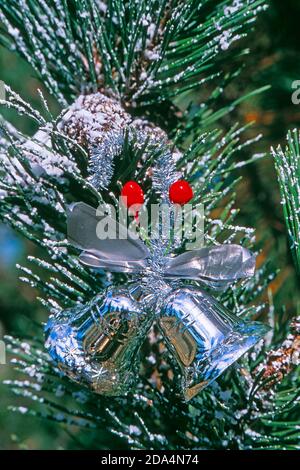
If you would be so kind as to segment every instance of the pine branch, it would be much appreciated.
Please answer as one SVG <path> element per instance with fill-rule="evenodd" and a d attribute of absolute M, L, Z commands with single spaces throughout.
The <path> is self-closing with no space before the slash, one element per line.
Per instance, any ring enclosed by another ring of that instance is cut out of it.
<path fill-rule="evenodd" d="M 42 95 L 43 112 L 39 113 L 8 87 L 6 105 L 38 124 L 39 131 L 33 138 L 23 135 L 4 123 L 0 167 L 0 218 L 40 247 L 40 255 L 28 257 L 28 265 L 20 267 L 22 279 L 40 292 L 42 304 L 52 313 L 89 302 L 100 293 L 109 280 L 114 285 L 123 285 L 129 278 L 124 275 L 107 276 L 83 267 L 78 260 L 78 252 L 68 244 L 66 230 L 66 207 L 74 201 L 83 201 L 95 207 L 102 202 L 116 202 L 125 175 L 143 184 L 147 203 L 154 203 L 157 197 L 149 180 L 149 173 L 163 186 L 163 179 L 171 177 L 174 169 L 162 171 L 173 151 L 177 157 L 176 167 L 195 188 L 195 203 L 204 202 L 206 206 L 206 245 L 235 241 L 257 252 L 253 230 L 238 223 L 234 192 L 239 180 L 235 170 L 262 157 L 258 154 L 236 165 L 235 156 L 261 137 L 246 142 L 242 136 L 246 128 L 235 125 L 225 133 L 211 128 L 222 117 L 239 104 L 241 99 L 214 111 L 215 100 L 222 95 L 222 90 L 238 73 L 226 74 L 221 71 L 228 48 L 251 28 L 256 14 L 265 7 L 262 0 L 235 0 L 231 2 L 163 0 L 148 1 L 36 0 L 23 1 L 4 0 L 0 18 L 2 23 L 0 37 L 4 45 L 14 48 L 25 57 L 63 107 L 78 95 L 98 91 L 117 100 L 117 104 L 130 112 L 129 121 L 134 115 L 152 117 L 158 115 L 176 137 L 173 146 L 160 128 L 159 137 L 163 142 L 138 141 L 138 135 L 121 139 L 119 164 L 110 161 L 112 177 L 106 188 L 95 189 L 89 180 L 90 148 L 74 138 L 62 122 L 68 109 L 53 118 Z M 261 345 L 187 405 L 178 398 L 178 372 L 155 327 L 143 347 L 143 358 L 137 391 L 121 398 L 99 398 L 87 388 L 65 378 L 44 351 L 41 331 L 37 331 L 37 338 L 27 341 L 7 337 L 6 342 L 18 378 L 6 382 L 14 394 L 24 400 L 24 405 L 10 407 L 15 411 L 53 421 L 71 429 L 75 426 L 83 430 L 76 445 L 84 448 L 189 449 L 274 449 L 280 446 L 289 449 L 300 449 L 297 425 L 299 375 L 294 355 L 299 353 L 298 333 L 292 332 L 282 343 L 275 334 L 268 345 Z M 260 298 L 275 274 L 268 264 L 262 264 L 251 281 L 234 285 L 219 297 L 223 303 L 242 318 L 258 318 L 267 308 Z M 177 110 L 171 102 L 178 95 L 202 85 L 217 76 L 220 80 L 207 101 L 195 114 L 187 112 L 176 121 L 169 122 Z M 272 387 L 268 387 L 275 349 L 280 358 Z M 230 60 L 244 53 L 231 48 Z M 270 309 L 269 316 L 279 331 L 278 323 Z M 167 102 L 167 107 L 157 106 L 157 102 Z"/>
<path fill-rule="evenodd" d="M 284 150 L 279 146 L 276 150 L 272 149 L 272 153 L 275 160 L 275 165 L 279 182 L 282 201 L 281 201 L 289 237 L 290 247 L 298 273 L 300 273 L 300 140 L 298 131 L 296 129 L 287 135 L 288 144 Z"/>
<path fill-rule="evenodd" d="M 171 359 L 166 352 L 162 354 L 162 345 L 158 339 L 155 348 L 145 345 L 145 351 L 149 348 L 142 365 L 144 371 L 136 394 L 121 398 L 95 400 L 94 394 L 64 378 L 41 349 L 41 340 L 27 342 L 9 338 L 7 342 L 17 371 L 25 377 L 7 383 L 15 394 L 33 402 L 35 406 L 12 407 L 13 410 L 58 422 L 66 426 L 76 425 L 89 431 L 92 445 L 100 449 L 109 436 L 115 436 L 115 445 L 124 448 L 158 449 L 162 447 L 173 449 L 224 448 L 252 448 L 276 445 L 276 441 L 269 434 L 266 440 L 255 441 L 251 433 L 256 433 L 257 417 L 249 404 L 244 410 L 254 379 L 250 373 L 257 364 L 247 366 L 248 381 L 244 380 L 244 367 L 231 371 L 216 385 L 201 394 L 190 406 L 173 397 L 177 395 L 178 380 L 169 377 Z M 96 193 L 83 176 L 82 159 L 75 158 L 74 147 L 79 153 L 83 151 L 73 140 L 58 131 L 59 123 L 54 120 L 47 122 L 13 93 L 11 101 L 8 89 L 8 103 L 18 108 L 21 104 L 28 117 L 36 116 L 50 136 L 51 144 L 36 140 L 32 142 L 12 138 L 8 153 L 1 163 L 4 169 L 2 178 L 3 192 L 0 216 L 25 236 L 39 245 L 45 253 L 44 259 L 29 257 L 30 267 L 22 267 L 22 279 L 40 291 L 44 297 L 43 304 L 52 313 L 90 299 L 101 291 L 105 279 L 80 265 L 76 253 L 68 244 L 66 238 L 65 213 L 66 204 L 74 200 L 84 200 L 93 205 L 107 198 L 111 188 Z M 182 155 L 177 166 L 195 187 L 196 199 L 202 201 L 204 193 L 207 200 L 206 244 L 217 243 L 219 239 L 242 241 L 249 247 L 253 247 L 253 230 L 235 225 L 235 219 L 238 213 L 234 208 L 234 194 L 232 190 L 239 180 L 234 175 L 233 158 L 243 145 L 241 138 L 244 129 L 235 126 L 225 134 L 215 131 L 199 137 L 187 150 L 181 149 Z M 252 281 L 235 286 L 222 295 L 222 301 L 239 314 L 249 318 L 261 314 L 262 306 L 251 305 L 270 280 L 270 271 L 263 266 Z M 143 171 L 154 164 L 160 153 L 153 147 L 144 163 Z M 133 145 L 123 154 L 128 166 L 136 157 Z M 122 165 L 114 168 L 116 182 L 122 175 Z M 164 389 L 152 376 L 163 377 Z M 151 204 L 153 195 L 149 186 L 147 196 Z M 218 221 L 210 212 L 216 210 L 220 212 Z M 36 173 L 33 165 L 48 169 Z M 226 390 L 231 387 L 235 383 L 233 394 L 229 396 Z M 140 171 L 137 167 L 132 177 L 137 178 Z M 106 437 L 98 438 L 104 428 Z M 224 428 L 229 437 L 224 441 Z M 236 443 L 236 435 L 244 437 Z M 153 371 L 153 354 L 156 367 Z M 297 445 L 289 440 L 289 446 Z M 228 200 L 224 206 L 224 195 Z M 258 402 L 263 409 L 265 403 Z"/>
<path fill-rule="evenodd" d="M 231 2 L 206 0 L 200 3 L 194 0 L 183 2 L 179 0 L 138 0 L 97 2 L 93 0 L 53 0 L 46 2 L 42 0 L 19 1 L 13 0 L 4 0 L 0 14 L 1 23 L 0 40 L 5 46 L 9 44 L 29 62 L 54 96 L 64 106 L 82 91 L 97 90 L 112 94 L 130 108 L 155 105 L 160 101 L 165 101 L 194 88 L 199 87 L 215 77 L 221 78 L 224 53 L 232 43 L 244 36 L 251 26 L 258 12 L 265 8 L 264 0 L 235 1 Z"/>
<path fill-rule="evenodd" d="M 155 449 L 228 449 L 299 449 L 299 436 L 298 431 L 299 395 L 295 391 L 299 385 L 299 375 L 287 376 L 284 382 L 281 375 L 272 376 L 273 386 L 275 379 L 277 388 L 271 390 L 267 385 L 269 359 L 258 367 L 257 362 L 262 356 L 262 351 L 258 350 L 242 362 L 240 366 L 230 372 L 209 390 L 203 392 L 189 405 L 170 399 L 174 391 L 172 385 L 166 382 L 166 390 L 164 396 L 148 382 L 142 384 L 136 394 L 121 398 L 104 398 L 96 401 L 94 394 L 60 376 L 38 344 L 31 344 L 6 337 L 7 345 L 13 357 L 12 363 L 16 369 L 24 378 L 5 382 L 15 394 L 35 403 L 35 408 L 13 407 L 14 411 L 58 422 L 65 426 L 79 426 L 90 436 L 93 448 L 102 449 L 109 438 L 110 448 Z M 98 439 L 104 429 L 104 438 Z M 274 357 L 274 352 L 269 354 L 269 358 Z M 285 343 L 292 340 L 290 335 Z"/>

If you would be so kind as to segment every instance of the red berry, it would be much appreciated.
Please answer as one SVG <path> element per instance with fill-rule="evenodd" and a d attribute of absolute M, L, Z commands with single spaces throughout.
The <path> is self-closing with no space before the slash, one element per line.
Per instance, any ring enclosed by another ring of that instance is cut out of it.
<path fill-rule="evenodd" d="M 128 181 L 123 187 L 121 191 L 121 196 L 123 201 L 125 205 L 129 208 L 134 205 L 142 205 L 144 202 L 144 193 L 140 185 L 134 181 Z"/>
<path fill-rule="evenodd" d="M 178 180 L 171 185 L 169 189 L 169 197 L 171 202 L 173 203 L 182 205 L 188 203 L 193 197 L 193 191 L 191 187 L 187 181 L 183 180 Z"/>

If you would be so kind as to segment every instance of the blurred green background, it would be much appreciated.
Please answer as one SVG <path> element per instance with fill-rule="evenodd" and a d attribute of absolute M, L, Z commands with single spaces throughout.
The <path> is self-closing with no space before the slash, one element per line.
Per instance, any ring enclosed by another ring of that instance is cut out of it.
<path fill-rule="evenodd" d="M 300 106 L 292 103 L 292 83 L 296 80 L 300 80 L 300 29 L 298 24 L 300 16 L 300 0 L 270 0 L 270 9 L 259 18 L 255 32 L 245 40 L 245 45 L 251 47 L 251 51 L 246 60 L 245 68 L 240 77 L 226 89 L 223 100 L 229 102 L 254 89 L 269 84 L 270 90 L 242 104 L 239 109 L 223 120 L 222 125 L 226 128 L 236 121 L 242 124 L 255 120 L 255 125 L 247 132 L 246 139 L 262 132 L 263 136 L 260 142 L 252 146 L 252 153 L 269 152 L 271 146 L 285 143 L 287 130 L 296 127 L 300 128 Z M 245 224 L 256 228 L 257 238 L 264 246 L 264 252 L 260 260 L 265 258 L 269 259 L 273 269 L 280 269 L 279 274 L 271 284 L 269 292 L 262 295 L 262 301 L 272 300 L 278 314 L 284 318 L 296 315 L 299 301 L 299 279 L 294 269 L 288 247 L 285 225 L 283 219 L 278 185 L 272 159 L 269 155 L 257 163 L 243 169 L 242 173 L 244 178 L 239 188 L 237 205 L 241 210 L 241 219 Z M 28 253 L 35 253 L 36 247 L 21 239 L 4 226 L 0 226 L 0 339 L 6 334 L 30 337 L 33 333 L 33 324 L 46 321 L 46 313 L 36 300 L 37 293 L 19 281 L 19 273 L 15 265 L 24 263 Z M 72 448 L 73 442 L 66 431 L 44 421 L 40 421 L 7 411 L 7 405 L 12 404 L 22 405 L 22 401 L 11 396 L 4 385 L 0 385 L 0 449 L 49 449 Z M 56 105 L 50 98 L 30 67 L 16 55 L 0 48 L 0 78 L 35 106 L 40 107 L 37 88 L 41 88 L 55 111 Z M 23 131 L 33 134 L 35 130 L 31 124 L 14 113 L 2 110 L 15 126 Z M 12 378 L 12 369 L 8 366 L 0 366 L 0 381 Z M 202 95 L 201 89 L 194 100 L 201 103 Z"/>

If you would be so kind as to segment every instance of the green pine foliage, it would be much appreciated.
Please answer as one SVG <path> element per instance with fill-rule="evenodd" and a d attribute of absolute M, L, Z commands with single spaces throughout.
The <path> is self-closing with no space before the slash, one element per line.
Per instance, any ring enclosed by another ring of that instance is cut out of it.
<path fill-rule="evenodd" d="M 295 266 L 300 274 L 300 148 L 299 133 L 296 129 L 292 132 L 289 132 L 287 138 L 288 144 L 284 150 L 279 146 L 276 150 L 272 148 L 272 153 L 274 157 L 280 188 L 282 199 L 282 205 L 290 243 L 290 248 L 293 255 Z"/>
<path fill-rule="evenodd" d="M 222 75 L 222 63 L 220 52 L 228 49 L 231 43 L 241 38 L 251 26 L 256 15 L 265 6 L 262 0 L 239 2 L 233 2 L 233 7 L 225 1 L 217 2 L 210 0 L 166 1 L 128 1 L 114 0 L 106 2 L 69 0 L 33 1 L 3 1 L 0 17 L 2 23 L 1 40 L 3 44 L 17 50 L 33 67 L 52 93 L 62 105 L 72 102 L 75 96 L 83 90 L 105 88 L 118 97 L 125 105 L 137 107 L 156 105 L 158 101 L 166 101 L 181 93 L 205 83 L 212 77 Z"/>
<path fill-rule="evenodd" d="M 135 163 L 141 159 L 133 142 L 126 144 L 119 164 L 114 167 L 114 188 L 97 192 L 88 180 L 88 150 L 61 132 L 60 122 L 63 111 L 79 94 L 99 91 L 118 100 L 132 116 L 142 116 L 164 128 L 182 153 L 176 167 L 193 186 L 196 202 L 206 203 L 205 240 L 207 244 L 218 242 L 238 242 L 258 253 L 262 247 L 255 245 L 255 230 L 240 225 L 235 204 L 235 192 L 240 179 L 238 169 L 264 156 L 251 154 L 251 144 L 260 137 L 245 141 L 243 137 L 246 128 L 236 123 L 225 133 L 219 125 L 220 119 L 235 109 L 241 101 L 263 90 L 257 90 L 228 105 L 215 107 L 226 86 L 239 75 L 239 62 L 248 52 L 233 45 L 252 29 L 257 14 L 266 8 L 263 0 L 204 1 L 158 0 L 108 0 L 104 2 L 93 0 L 3 0 L 0 12 L 0 38 L 3 45 L 17 52 L 28 61 L 59 105 L 62 113 L 54 116 L 41 92 L 42 112 L 37 111 L 6 85 L 5 105 L 34 122 L 39 129 L 49 137 L 45 142 L 22 133 L 3 120 L 0 156 L 0 218 L 40 248 L 40 257 L 29 256 L 27 266 L 20 266 L 21 278 L 39 292 L 40 301 L 49 313 L 90 301 L 107 284 L 107 276 L 82 266 L 78 260 L 78 251 L 68 244 L 66 230 L 66 208 L 72 202 L 83 201 L 95 207 L 101 202 L 114 201 L 125 168 L 130 168 L 132 178 L 144 182 L 146 171 L 158 157 L 157 150 L 148 151 L 142 172 Z M 156 343 L 145 341 L 138 389 L 124 397 L 107 399 L 65 379 L 44 350 L 42 328 L 36 328 L 36 337 L 29 340 L 7 337 L 6 341 L 18 378 L 6 382 L 14 394 L 22 398 L 24 405 L 11 405 L 12 410 L 50 420 L 70 430 L 75 448 L 194 449 L 299 449 L 298 419 L 299 415 L 299 374 L 296 361 L 298 324 L 290 330 L 289 319 L 280 327 L 273 307 L 262 304 L 261 295 L 276 275 L 267 263 L 259 266 L 253 279 L 230 287 L 220 298 L 230 309 L 243 318 L 266 318 L 274 328 L 265 341 L 249 353 L 214 384 L 188 403 L 182 402 L 178 395 L 178 373 L 155 330 Z M 279 169 L 283 194 L 288 201 L 294 200 L 285 195 L 289 189 L 300 196 L 293 178 L 287 187 L 291 160 L 299 155 L 298 146 L 290 141 L 290 153 L 277 152 L 277 166 L 283 165 L 288 175 Z M 207 99 L 196 111 L 190 106 L 183 113 L 176 105 L 177 97 L 207 86 Z M 297 211 L 291 201 L 285 210 L 294 251 L 299 260 L 297 221 L 299 202 Z M 121 285 L 127 281 L 126 275 L 113 275 L 112 282 Z M 249 158 L 236 164 L 238 154 L 242 151 Z M 228 61 L 232 62 L 231 72 L 227 70 Z M 278 353 L 285 361 L 278 363 Z"/>

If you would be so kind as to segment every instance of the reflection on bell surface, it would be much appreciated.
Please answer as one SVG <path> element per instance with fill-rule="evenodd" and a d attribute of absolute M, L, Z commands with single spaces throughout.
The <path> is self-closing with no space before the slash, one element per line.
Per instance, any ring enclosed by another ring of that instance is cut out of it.
<path fill-rule="evenodd" d="M 98 296 L 90 303 L 66 310 L 50 318 L 46 326 L 46 347 L 50 355 L 64 373 L 73 380 L 87 385 L 96 393 L 113 396 L 123 394 L 131 389 L 136 379 L 139 364 L 138 357 L 138 352 L 153 321 L 152 317 L 141 311 L 139 303 L 135 300 L 127 289 L 116 289 L 108 289 L 104 294 Z"/>
<path fill-rule="evenodd" d="M 199 391 L 207 386 L 212 382 L 228 367 L 264 336 L 268 329 L 265 325 L 255 322 L 242 321 L 230 312 L 218 301 L 201 289 L 193 287 L 187 287 L 173 291 L 168 298 L 160 316 L 159 325 L 169 349 L 174 353 L 182 372 L 182 385 L 185 399 L 190 401 Z"/>

